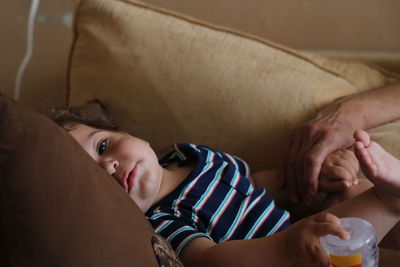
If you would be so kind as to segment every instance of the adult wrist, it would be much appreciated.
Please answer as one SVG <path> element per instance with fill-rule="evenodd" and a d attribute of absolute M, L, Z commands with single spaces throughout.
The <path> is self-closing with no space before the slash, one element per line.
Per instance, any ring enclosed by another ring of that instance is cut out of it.
<path fill-rule="evenodd" d="M 371 127 L 368 116 L 365 114 L 364 109 L 366 104 L 363 100 L 356 96 L 352 95 L 339 98 L 333 102 L 333 105 L 336 105 L 337 113 L 336 120 L 341 122 L 345 125 L 352 128 L 353 131 L 360 129 L 367 129 Z"/>

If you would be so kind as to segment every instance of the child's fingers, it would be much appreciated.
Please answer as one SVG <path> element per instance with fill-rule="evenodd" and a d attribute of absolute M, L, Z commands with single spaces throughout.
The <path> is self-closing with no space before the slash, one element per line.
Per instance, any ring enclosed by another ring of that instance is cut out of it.
<path fill-rule="evenodd" d="M 331 165 L 337 166 L 341 166 L 345 168 L 354 175 L 356 175 L 358 171 L 359 167 L 358 161 L 353 151 L 349 149 L 344 149 L 336 152 L 334 157 L 331 158 Z"/>
<path fill-rule="evenodd" d="M 340 224 L 340 219 L 336 216 L 328 212 L 321 212 L 312 216 L 312 219 L 316 222 L 327 222 L 336 223 Z"/>
<path fill-rule="evenodd" d="M 302 255 L 306 256 L 306 260 L 312 262 L 317 263 L 321 266 L 329 266 L 329 258 L 326 252 L 322 247 L 319 240 L 321 236 L 328 234 L 337 234 L 341 235 L 341 226 L 339 218 L 332 214 L 326 212 L 322 212 L 315 215 L 311 217 L 313 223 L 308 226 L 310 226 L 309 231 L 311 239 L 304 244 L 305 253 Z"/>
<path fill-rule="evenodd" d="M 323 188 L 323 191 L 327 193 L 331 193 L 344 191 L 351 187 L 351 184 L 352 183 L 340 180 L 322 181 L 321 179 L 319 187 Z"/>
<path fill-rule="evenodd" d="M 319 190 L 322 192 L 340 192 L 345 191 L 353 185 L 357 184 L 358 180 L 357 176 L 353 173 L 345 168 L 341 166 L 330 165 L 330 166 L 325 165 L 325 167 L 322 172 L 319 181 Z"/>
<path fill-rule="evenodd" d="M 313 221 L 317 223 L 329 223 L 342 226 L 341 225 L 341 222 L 339 218 L 331 213 L 327 212 L 321 212 L 312 216 Z"/>
<path fill-rule="evenodd" d="M 319 265 L 321 266 L 330 266 L 330 261 L 329 257 L 324 249 L 323 249 L 318 240 L 314 243 L 310 244 L 306 247 L 308 254 L 309 256 L 310 254 L 310 259 L 308 259 L 312 262 L 321 264 Z"/>
<path fill-rule="evenodd" d="M 347 239 L 350 237 L 348 232 L 340 225 L 335 224 L 331 223 L 318 223 L 314 229 L 314 233 L 319 236 L 324 236 L 329 234 L 331 235 L 335 235 L 342 239 Z"/>
<path fill-rule="evenodd" d="M 351 156 L 347 159 L 348 160 L 344 159 L 348 165 L 348 167 L 347 169 L 351 176 L 351 180 L 352 184 L 357 184 L 358 182 L 359 164 L 359 163 L 354 153 L 352 152 L 351 151 Z"/>
<path fill-rule="evenodd" d="M 353 181 L 356 176 L 357 178 L 358 168 L 359 170 L 358 161 L 353 152 L 348 150 L 346 153 L 343 153 L 342 157 L 337 159 L 336 160 L 333 165 L 335 166 L 333 167 L 340 167 L 344 169 L 348 172 L 350 176 L 345 178 L 349 178 L 350 177 L 349 181 Z"/>
<path fill-rule="evenodd" d="M 353 180 L 353 176 L 351 172 L 349 171 L 347 167 L 339 166 L 334 166 L 336 167 L 332 169 L 334 175 L 339 179 L 350 182 Z"/>
<path fill-rule="evenodd" d="M 329 234 L 336 235 L 341 238 L 343 239 L 347 239 L 349 238 L 349 234 L 342 226 L 339 218 L 332 214 L 327 212 L 323 212 L 313 216 L 314 221 L 317 222 L 314 229 L 315 233 L 319 236 L 323 236 Z"/>
<path fill-rule="evenodd" d="M 353 167 L 353 183 L 354 181 L 354 180 L 358 180 L 358 175 L 360 167 L 359 164 L 358 160 L 354 153 L 354 151 L 349 151 L 351 159 L 350 161 L 349 159 L 349 161 Z"/>
<path fill-rule="evenodd" d="M 326 165 L 326 173 L 330 173 L 332 178 L 335 179 L 342 180 L 346 179 L 349 183 L 350 186 L 357 183 L 358 180 L 357 177 L 359 169 L 359 164 L 354 152 L 348 149 L 338 150 L 340 151 L 335 152 L 335 156 L 331 156 L 329 160 Z"/>

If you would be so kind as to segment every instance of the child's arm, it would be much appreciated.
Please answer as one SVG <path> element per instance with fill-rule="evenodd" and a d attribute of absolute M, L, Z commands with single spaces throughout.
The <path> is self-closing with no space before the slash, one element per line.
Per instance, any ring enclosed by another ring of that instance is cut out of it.
<path fill-rule="evenodd" d="M 286 210 L 290 211 L 291 216 L 293 220 L 297 220 L 299 218 L 303 218 L 310 214 L 314 214 L 322 210 L 323 204 L 322 200 L 326 196 L 321 194 L 321 199 L 313 202 L 310 206 L 306 208 L 301 205 L 294 205 L 290 198 L 290 195 L 288 189 L 279 187 L 281 178 L 279 172 L 276 170 L 269 170 L 265 171 L 261 171 L 257 172 L 250 177 L 251 182 L 255 188 L 265 188 L 267 191 L 267 195 L 274 199 L 277 206 Z"/>
<path fill-rule="evenodd" d="M 260 171 L 253 174 L 249 178 L 253 185 L 255 189 L 264 188 L 267 190 L 267 194 L 274 199 L 274 200 L 280 208 L 289 209 L 294 204 L 290 201 L 288 190 L 279 188 L 281 178 L 278 171 L 274 170 L 266 170 L 264 171 Z"/>
<path fill-rule="evenodd" d="M 347 234 L 341 226 L 338 218 L 328 213 L 321 213 L 302 220 L 294 224 L 282 232 L 267 237 L 249 240 L 241 240 L 229 241 L 217 244 L 206 238 L 197 238 L 190 242 L 182 252 L 181 257 L 185 266 L 191 267 L 196 266 L 258 266 L 288 266 L 294 263 L 301 262 L 307 262 L 313 266 L 311 263 L 328 265 L 329 261 L 328 257 L 320 245 L 319 240 L 320 237 L 329 233 L 345 238 Z"/>
<path fill-rule="evenodd" d="M 374 189 L 369 189 L 358 196 L 345 202 L 339 204 L 329 209 L 332 214 L 326 213 L 321 213 L 301 220 L 291 226 L 282 232 L 267 237 L 250 240 L 243 240 L 229 241 L 217 244 L 205 238 L 197 238 L 191 241 L 182 252 L 181 257 L 185 265 L 189 267 L 236 266 L 264 266 L 267 264 L 270 266 L 289 266 L 293 264 L 309 262 L 305 266 L 328 266 L 328 259 L 326 254 L 322 249 L 319 242 L 319 238 L 327 234 L 334 234 L 346 239 L 347 234 L 338 222 L 334 214 L 339 217 L 357 217 L 365 219 L 374 225 L 376 231 L 378 242 L 380 242 L 390 229 L 400 221 L 400 211 L 393 208 L 385 203 L 376 193 Z M 400 196 L 396 201 L 400 203 Z"/>

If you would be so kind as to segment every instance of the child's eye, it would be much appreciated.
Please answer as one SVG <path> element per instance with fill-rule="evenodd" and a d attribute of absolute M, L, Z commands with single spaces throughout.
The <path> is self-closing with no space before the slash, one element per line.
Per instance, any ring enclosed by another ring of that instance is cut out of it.
<path fill-rule="evenodd" d="M 106 150 L 108 146 L 108 140 L 106 139 L 104 139 L 100 141 L 97 146 L 97 152 L 99 155 L 103 154 Z"/>

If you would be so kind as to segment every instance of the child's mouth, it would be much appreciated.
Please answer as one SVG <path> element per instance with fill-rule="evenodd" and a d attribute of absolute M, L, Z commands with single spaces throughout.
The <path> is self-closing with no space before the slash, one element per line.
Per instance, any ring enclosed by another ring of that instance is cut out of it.
<path fill-rule="evenodd" d="M 137 176 L 138 166 L 139 168 L 138 164 L 136 164 L 129 174 L 128 178 L 127 179 L 127 184 L 128 188 L 127 189 L 128 193 L 130 192 L 134 185 L 136 174 Z"/>

